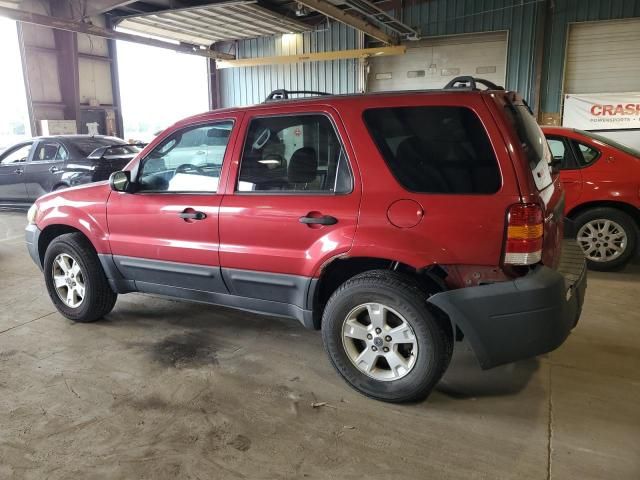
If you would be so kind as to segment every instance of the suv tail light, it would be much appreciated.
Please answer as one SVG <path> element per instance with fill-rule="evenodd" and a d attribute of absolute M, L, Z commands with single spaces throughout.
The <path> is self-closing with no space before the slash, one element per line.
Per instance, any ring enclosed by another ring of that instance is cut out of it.
<path fill-rule="evenodd" d="M 528 204 L 518 204 L 512 205 L 509 209 L 507 217 L 507 230 L 504 260 L 504 264 L 515 265 L 531 265 L 540 262 L 542 257 L 543 237 L 544 226 L 543 223 L 543 211 L 539 205 L 530 203 Z"/>

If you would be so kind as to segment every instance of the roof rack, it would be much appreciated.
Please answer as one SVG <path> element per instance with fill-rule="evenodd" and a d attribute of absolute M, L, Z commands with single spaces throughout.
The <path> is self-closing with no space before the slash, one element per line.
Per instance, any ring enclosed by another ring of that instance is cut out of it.
<path fill-rule="evenodd" d="M 318 91 L 306 90 L 293 90 L 279 89 L 273 91 L 266 97 L 265 102 L 277 100 L 284 100 L 289 99 L 291 94 L 297 94 L 318 95 L 320 96 L 331 95 L 330 93 Z"/>
<path fill-rule="evenodd" d="M 475 78 L 471 76 L 458 76 L 453 79 L 445 85 L 444 89 L 456 89 L 479 90 L 477 87 L 477 83 L 485 86 L 487 90 L 504 90 L 505 87 L 499 86 L 488 80 L 480 78 Z"/>

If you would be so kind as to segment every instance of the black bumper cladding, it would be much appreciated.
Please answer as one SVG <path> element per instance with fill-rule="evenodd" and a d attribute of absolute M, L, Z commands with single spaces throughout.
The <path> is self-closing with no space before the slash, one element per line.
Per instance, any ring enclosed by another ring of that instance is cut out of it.
<path fill-rule="evenodd" d="M 586 287 L 586 267 L 583 253 L 573 240 L 564 240 L 561 262 L 557 270 L 542 266 L 535 268 L 530 274 L 512 281 L 459 289 L 440 293 L 429 298 L 429 302 L 437 306 L 449 315 L 453 323 L 461 329 L 477 356 L 481 366 L 485 369 L 552 351 L 562 344 L 578 321 L 582 308 Z"/>

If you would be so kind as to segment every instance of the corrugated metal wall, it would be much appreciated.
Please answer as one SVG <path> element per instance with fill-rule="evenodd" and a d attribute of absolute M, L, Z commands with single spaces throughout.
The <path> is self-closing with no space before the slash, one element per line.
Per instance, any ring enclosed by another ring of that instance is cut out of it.
<path fill-rule="evenodd" d="M 541 91 L 542 102 L 541 107 L 542 112 L 559 112 L 561 108 L 566 42 L 569 22 L 578 22 L 627 18 L 640 16 L 640 0 L 583 0 L 579 1 L 573 0 L 554 0 L 554 7 L 549 21 L 543 68 L 543 79 Z"/>
<path fill-rule="evenodd" d="M 316 90 L 334 93 L 350 93 L 360 91 L 362 81 L 359 70 L 359 61 L 355 59 L 318 62 L 302 62 L 294 64 L 233 68 L 219 70 L 220 84 L 220 95 L 222 106 L 248 105 L 262 102 L 271 91 L 283 88 L 293 90 Z M 363 48 L 363 37 L 355 30 L 342 24 L 332 23 L 319 29 L 301 34 L 291 34 L 247 40 L 237 42 L 237 58 L 250 58 L 268 56 L 291 55 L 329 51 Z"/>
<path fill-rule="evenodd" d="M 544 0 L 433 0 L 427 1 L 413 0 L 406 3 L 403 11 L 394 13 L 407 24 L 419 28 L 422 37 L 504 30 L 508 30 L 508 43 L 506 88 L 520 91 L 532 104 L 534 100 L 534 66 L 535 36 L 544 6 Z"/>

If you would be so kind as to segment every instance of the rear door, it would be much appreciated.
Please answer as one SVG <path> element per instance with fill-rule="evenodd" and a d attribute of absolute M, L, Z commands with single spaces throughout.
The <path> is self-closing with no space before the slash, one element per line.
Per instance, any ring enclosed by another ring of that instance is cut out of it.
<path fill-rule="evenodd" d="M 575 205 L 578 201 L 581 195 L 582 189 L 582 175 L 574 153 L 574 148 L 568 137 L 547 135 L 547 139 L 554 161 L 559 162 L 560 174 L 560 180 L 565 192 L 565 202 L 569 205 Z"/>
<path fill-rule="evenodd" d="M 314 106 L 291 108 L 277 108 L 278 114 L 247 114 L 241 136 L 234 154 L 234 166 L 220 210 L 220 259 L 226 283 L 233 294 L 242 296 L 285 303 L 304 307 L 308 285 L 322 264 L 331 258 L 349 251 L 353 242 L 358 216 L 361 189 L 353 152 L 348 149 L 344 128 L 333 109 Z"/>
<path fill-rule="evenodd" d="M 137 185 L 134 193 L 112 192 L 108 200 L 107 211 L 110 245 L 115 263 L 126 278 L 135 281 L 139 290 L 166 294 L 165 287 L 180 288 L 192 291 L 224 293 L 226 289 L 220 277 L 218 221 L 219 209 L 222 198 L 220 186 L 226 175 L 225 158 L 230 152 L 242 114 L 231 114 L 224 117 L 172 130 L 142 159 L 132 174 Z M 205 156 L 184 154 L 191 151 L 190 138 L 200 136 L 216 137 L 219 144 L 216 149 L 210 149 Z M 175 157 L 180 159 L 179 165 L 174 162 Z"/>
<path fill-rule="evenodd" d="M 26 142 L 15 146 L 4 152 L 0 158 L 0 201 L 14 203 L 23 203 L 27 201 L 27 195 L 24 178 L 25 167 L 31 151 L 33 142 Z"/>
<path fill-rule="evenodd" d="M 65 163 L 69 156 L 67 149 L 59 142 L 54 140 L 39 140 L 35 146 L 34 154 L 29 162 L 25 165 L 24 179 L 27 192 L 27 196 L 31 202 L 44 194 L 50 192 L 60 185 Z"/>

